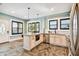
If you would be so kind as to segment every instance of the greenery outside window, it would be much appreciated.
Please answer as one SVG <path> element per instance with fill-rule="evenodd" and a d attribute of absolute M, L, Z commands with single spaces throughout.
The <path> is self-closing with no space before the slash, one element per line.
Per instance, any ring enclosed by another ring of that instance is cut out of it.
<path fill-rule="evenodd" d="M 28 32 L 39 33 L 40 29 L 40 22 L 31 22 L 33 23 L 28 23 Z"/>

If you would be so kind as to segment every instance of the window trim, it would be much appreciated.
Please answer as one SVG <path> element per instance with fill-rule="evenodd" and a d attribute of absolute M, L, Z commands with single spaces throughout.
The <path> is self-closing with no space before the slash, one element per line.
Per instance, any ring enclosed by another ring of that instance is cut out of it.
<path fill-rule="evenodd" d="M 64 19 L 60 19 L 60 29 L 63 30 L 69 30 L 69 28 L 61 28 L 61 24 L 62 26 L 61 21 L 64 20 L 70 20 L 70 18 L 62 18 Z"/>
<path fill-rule="evenodd" d="M 58 20 L 49 20 L 49 30 L 57 30 L 58 28 Z M 52 21 L 56 21 L 57 25 L 56 23 L 56 28 L 50 28 L 50 22 Z"/>
<path fill-rule="evenodd" d="M 16 21 L 12 21 L 12 25 L 11 26 L 12 30 L 10 31 L 12 31 L 12 35 L 19 34 L 21 34 L 23 33 L 23 23 L 21 22 Z M 17 33 L 13 33 L 13 22 L 17 23 Z M 20 33 L 19 32 L 19 24 L 22 24 L 22 32 Z"/>
<path fill-rule="evenodd" d="M 29 26 L 32 26 L 32 23 L 28 23 L 28 32 L 32 32 L 31 31 L 29 28 Z"/>
<path fill-rule="evenodd" d="M 31 22 L 33 23 L 28 23 L 28 32 L 30 32 L 39 33 L 40 31 L 40 26 L 40 22 Z M 33 26 L 33 24 L 36 25 L 38 24 L 38 28 L 39 30 L 37 31 L 34 30 L 34 31 L 29 30 L 29 25 Z"/>

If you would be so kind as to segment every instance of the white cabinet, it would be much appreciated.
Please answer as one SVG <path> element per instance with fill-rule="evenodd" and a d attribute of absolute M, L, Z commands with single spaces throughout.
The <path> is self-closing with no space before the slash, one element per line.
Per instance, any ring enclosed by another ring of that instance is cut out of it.
<path fill-rule="evenodd" d="M 63 46 L 67 47 L 67 43 L 66 38 L 64 35 L 56 35 L 58 34 L 54 35 L 56 34 L 51 34 L 50 37 L 50 44 L 61 46 Z"/>
<path fill-rule="evenodd" d="M 37 35 L 24 35 L 24 37 L 23 41 L 24 39 L 23 44 L 23 48 L 27 50 L 30 50 L 41 43 L 42 41 L 43 43 L 43 35 L 39 35 L 39 37 L 40 37 L 38 41 L 36 41 L 36 37 L 35 36 Z"/>
<path fill-rule="evenodd" d="M 31 50 L 35 45 L 34 43 L 34 39 L 32 35 L 24 35 L 23 44 L 23 48 L 27 50 Z"/>
<path fill-rule="evenodd" d="M 30 37 L 28 36 L 24 36 L 23 43 L 23 48 L 29 50 L 30 48 L 30 39 L 29 41 Z"/>

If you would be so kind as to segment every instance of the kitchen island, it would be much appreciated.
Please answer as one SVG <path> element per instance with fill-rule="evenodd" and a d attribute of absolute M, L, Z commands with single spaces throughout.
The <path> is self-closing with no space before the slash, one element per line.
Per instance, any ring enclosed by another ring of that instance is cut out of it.
<path fill-rule="evenodd" d="M 38 45 L 43 42 L 43 34 L 24 34 L 23 47 L 23 48 L 27 50 L 31 50 L 32 49 Z"/>

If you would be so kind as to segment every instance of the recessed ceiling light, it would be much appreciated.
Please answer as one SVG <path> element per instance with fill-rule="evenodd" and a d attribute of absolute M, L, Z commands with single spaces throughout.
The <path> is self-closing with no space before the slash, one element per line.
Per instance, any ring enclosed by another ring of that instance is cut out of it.
<path fill-rule="evenodd" d="M 54 8 L 49 9 L 52 11 L 54 11 Z"/>
<path fill-rule="evenodd" d="M 15 11 L 11 11 L 11 13 L 15 13 Z"/>
<path fill-rule="evenodd" d="M 25 19 L 27 16 L 24 16 Z"/>

